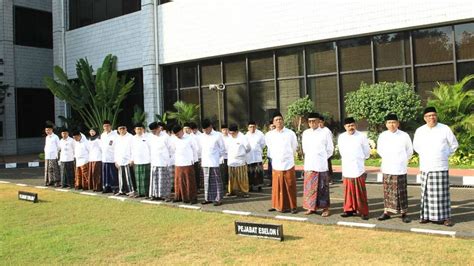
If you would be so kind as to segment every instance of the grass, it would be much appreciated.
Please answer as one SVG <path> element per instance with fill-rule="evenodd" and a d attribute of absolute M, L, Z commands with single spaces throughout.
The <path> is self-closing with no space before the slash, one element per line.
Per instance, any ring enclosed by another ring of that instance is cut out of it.
<path fill-rule="evenodd" d="M 29 188 L 24 190 L 38 192 L 42 202 L 36 204 L 17 200 L 18 186 L 0 184 L 0 264 L 137 264 L 315 264 L 369 264 L 373 265 L 388 264 L 452 264 L 465 265 L 473 262 L 474 256 L 474 242 L 470 240 L 395 232 L 389 232 L 328 226 L 226 215 L 142 204 L 135 202 L 121 202 L 110 199 Z M 237 220 L 283 224 L 286 239 L 282 242 L 244 237 L 234 235 L 233 221 Z"/>

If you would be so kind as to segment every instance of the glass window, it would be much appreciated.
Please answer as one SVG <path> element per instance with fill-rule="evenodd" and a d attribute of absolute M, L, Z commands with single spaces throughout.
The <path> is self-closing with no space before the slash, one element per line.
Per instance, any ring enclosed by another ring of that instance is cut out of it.
<path fill-rule="evenodd" d="M 135 12 L 141 10 L 141 1 L 139 0 L 135 0 L 129 1 L 131 0 L 123 0 L 123 14 L 127 14 Z"/>
<path fill-rule="evenodd" d="M 450 25 L 445 27 L 434 28 L 415 31 L 413 32 L 414 48 L 414 55 L 416 64 L 430 63 L 436 62 L 449 61 L 453 60 L 453 54 L 452 47 L 453 43 Z"/>
<path fill-rule="evenodd" d="M 360 38 L 342 41 L 338 42 L 339 49 L 339 53 L 340 67 L 341 71 L 348 71 L 355 70 L 368 69 L 372 68 L 370 38 L 363 37 L 365 38 Z"/>
<path fill-rule="evenodd" d="M 454 72 L 452 63 L 447 65 L 431 66 L 423 67 L 419 67 L 415 69 L 416 81 L 416 89 L 422 100 L 422 103 L 425 104 L 433 88 L 437 87 L 437 82 L 449 83 L 452 84 L 454 79 Z"/>
<path fill-rule="evenodd" d="M 360 88 L 361 82 L 364 82 L 368 84 L 372 84 L 372 74 L 371 72 L 367 72 L 365 73 L 364 73 L 345 74 L 341 76 L 341 85 L 342 89 L 343 99 L 345 99 L 345 95 L 349 92 L 358 90 Z"/>
<path fill-rule="evenodd" d="M 337 84 L 337 76 L 325 76 L 327 77 L 308 78 L 308 93 L 310 97 L 314 103 L 314 109 L 318 112 L 323 113 L 327 112 L 331 114 L 331 115 L 335 121 L 339 121 L 339 104 Z"/>
<path fill-rule="evenodd" d="M 221 67 L 220 62 L 209 62 L 207 63 L 203 63 L 201 66 L 201 81 L 202 81 L 201 85 L 217 84 L 222 82 L 221 77 Z"/>
<path fill-rule="evenodd" d="M 54 104 L 54 97 L 48 89 L 39 89 L 17 88 L 16 91 L 17 129 L 18 127 L 17 134 L 18 138 L 42 137 L 45 121 L 55 121 Z"/>
<path fill-rule="evenodd" d="M 377 71 L 376 74 L 377 82 L 384 82 L 382 81 L 389 82 L 404 81 L 403 73 L 404 69 L 396 69 L 394 70 L 385 70 Z"/>
<path fill-rule="evenodd" d="M 123 14 L 122 7 L 122 3 L 119 2 L 121 1 L 113 0 L 107 0 L 107 16 L 108 18 L 112 18 L 117 17 Z M 120 3 L 117 3 L 118 2 Z"/>
<path fill-rule="evenodd" d="M 78 22 L 77 24 L 79 27 L 89 25 L 93 23 L 93 1 L 91 0 L 77 0 L 77 4 L 78 6 L 77 10 L 78 12 L 77 16 Z"/>
<path fill-rule="evenodd" d="M 197 66 L 195 65 L 186 65 L 184 66 L 180 66 L 179 69 L 180 87 L 194 87 L 198 85 L 198 79 Z"/>
<path fill-rule="evenodd" d="M 52 15 L 50 12 L 46 12 L 27 8 L 19 7 L 15 7 L 15 44 L 18 45 L 46 48 L 53 48 L 52 33 Z"/>
<path fill-rule="evenodd" d="M 460 81 L 465 77 L 468 75 L 473 75 L 474 73 L 474 62 L 466 62 L 464 63 L 458 63 L 457 67 L 458 75 L 458 80 Z M 474 89 L 474 80 L 472 80 L 465 86 L 469 89 Z"/>
<path fill-rule="evenodd" d="M 311 75 L 312 74 L 319 74 L 336 72 L 336 63 L 335 42 L 328 42 L 330 43 L 325 43 L 309 46 L 306 49 L 307 70 L 307 74 Z"/>
<path fill-rule="evenodd" d="M 228 83 L 241 83 L 246 82 L 246 73 L 245 58 L 232 58 L 224 60 L 224 72 L 225 82 Z"/>
<path fill-rule="evenodd" d="M 302 79 L 294 79 L 290 80 L 285 80 L 279 81 L 279 88 L 280 106 L 280 110 L 283 115 L 286 116 L 287 112 L 288 106 L 301 97 L 300 95 L 301 91 L 304 91 L 304 80 Z"/>
<path fill-rule="evenodd" d="M 173 104 L 177 101 L 178 97 L 177 92 L 177 90 L 165 90 L 164 93 L 164 100 L 163 98 L 164 104 L 164 110 L 166 111 L 170 111 L 174 110 Z"/>
<path fill-rule="evenodd" d="M 180 90 L 180 100 L 187 103 L 192 103 L 198 105 L 199 105 L 199 92 L 197 88 L 192 88 L 194 89 L 184 89 Z"/>
<path fill-rule="evenodd" d="M 176 67 L 174 66 L 164 66 L 162 71 L 163 75 L 163 86 L 165 90 L 172 90 L 177 88 L 176 75 Z"/>
<path fill-rule="evenodd" d="M 456 45 L 457 59 L 474 59 L 474 23 L 469 23 L 467 24 L 463 24 L 455 26 Z"/>
<path fill-rule="evenodd" d="M 118 117 L 118 121 L 123 122 L 127 125 L 133 125 L 132 119 L 134 112 L 134 106 L 139 106 L 143 111 L 144 109 L 143 84 L 143 73 L 142 69 L 134 69 L 136 70 L 131 70 L 119 72 L 119 76 L 126 74 L 127 80 L 133 78 L 134 78 L 134 85 L 132 89 L 128 95 L 122 103 L 122 108 L 123 110 L 119 113 Z"/>
<path fill-rule="evenodd" d="M 407 38 L 406 34 L 402 32 L 403 33 L 381 34 L 383 35 L 374 36 L 373 41 L 374 41 L 375 59 L 376 67 L 381 67 L 400 66 L 410 64 L 410 51 L 409 38 Z"/>
<path fill-rule="evenodd" d="M 276 103 L 274 82 L 271 81 L 267 82 L 254 83 L 250 84 L 251 110 L 251 118 L 261 125 L 265 124 L 269 118 L 276 109 Z"/>
<path fill-rule="evenodd" d="M 218 121 L 219 107 L 221 113 L 220 117 L 222 123 L 224 120 L 224 101 L 223 92 L 219 92 L 219 106 L 218 103 L 218 95 L 217 91 L 212 90 L 212 91 L 207 88 L 208 87 L 204 87 L 200 90 L 202 90 L 202 101 L 201 106 L 203 113 L 203 118 L 206 118 L 211 120 L 212 121 Z"/>
<path fill-rule="evenodd" d="M 93 19 L 95 22 L 99 22 L 107 19 L 107 1 L 105 0 L 94 0 L 93 13 Z"/>
<path fill-rule="evenodd" d="M 278 77 L 291 77 L 300 76 L 304 75 L 303 64 L 303 55 L 302 48 L 292 48 L 294 49 L 289 49 L 278 51 L 277 55 Z"/>
<path fill-rule="evenodd" d="M 274 77 L 273 57 L 272 53 L 263 53 L 252 56 L 250 59 L 249 65 L 250 71 L 250 80 L 256 80 L 273 79 Z"/>
<path fill-rule="evenodd" d="M 243 127 L 245 123 L 249 120 L 248 113 L 248 94 L 246 86 L 247 85 L 241 84 L 237 85 L 230 85 L 226 86 L 227 114 L 227 123 L 235 123 Z"/>
<path fill-rule="evenodd" d="M 406 82 L 409 84 L 414 84 L 412 76 L 412 73 L 410 68 L 408 68 L 404 71 L 406 71 Z"/>

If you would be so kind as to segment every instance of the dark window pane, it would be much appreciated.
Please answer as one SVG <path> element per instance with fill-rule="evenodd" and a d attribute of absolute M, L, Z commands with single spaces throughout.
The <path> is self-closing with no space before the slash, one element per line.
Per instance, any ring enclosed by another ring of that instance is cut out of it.
<path fill-rule="evenodd" d="M 144 109 L 143 84 L 143 73 L 142 69 L 136 69 L 120 72 L 119 71 L 119 76 L 126 74 L 127 80 L 133 78 L 134 80 L 134 85 L 132 89 L 128 95 L 123 102 L 121 106 L 123 110 L 119 113 L 118 117 L 118 121 L 122 122 L 130 126 L 132 125 L 132 119 L 134 112 L 134 106 L 139 106 L 143 111 Z"/>
<path fill-rule="evenodd" d="M 187 66 L 181 66 L 179 67 L 180 87 L 192 87 L 197 86 L 198 82 L 197 67 L 196 65 L 189 65 Z"/>
<path fill-rule="evenodd" d="M 206 87 L 202 87 L 202 100 L 201 107 L 203 111 L 203 118 L 207 118 L 214 122 L 219 120 L 219 109 L 220 111 L 220 118 L 222 123 L 224 119 L 224 103 L 223 92 L 218 92 L 214 90 L 210 90 Z M 219 94 L 219 100 L 217 99 Z"/>
<path fill-rule="evenodd" d="M 332 118 L 336 121 L 340 121 L 339 114 L 339 103 L 337 85 L 337 76 L 326 76 L 328 77 L 308 78 L 308 93 L 310 97 L 314 103 L 314 109 L 318 112 L 323 113 L 327 112 L 331 114 Z"/>
<path fill-rule="evenodd" d="M 250 71 L 250 80 L 257 80 L 270 79 L 274 78 L 273 57 L 271 53 L 266 53 L 264 54 L 260 54 L 256 55 L 251 58 L 250 59 L 249 65 Z"/>
<path fill-rule="evenodd" d="M 140 10 L 141 8 L 141 1 L 139 0 L 122 0 L 123 4 L 123 14 L 126 14 L 135 12 Z"/>
<path fill-rule="evenodd" d="M 249 120 L 248 115 L 248 94 L 246 86 L 247 85 L 241 84 L 237 85 L 232 85 L 226 86 L 227 100 L 227 123 L 235 123 L 240 126 L 244 126 L 244 124 Z"/>
<path fill-rule="evenodd" d="M 368 73 L 363 73 L 345 74 L 341 76 L 341 80 L 342 94 L 345 97 L 342 99 L 345 99 L 346 94 L 349 92 L 358 90 L 360 88 L 361 82 L 364 82 L 368 84 L 372 84 L 372 73 L 370 72 L 366 72 Z"/>
<path fill-rule="evenodd" d="M 469 23 L 467 24 L 463 24 L 455 26 L 457 57 L 459 59 L 470 59 L 474 58 L 474 23 Z"/>
<path fill-rule="evenodd" d="M 468 75 L 473 75 L 474 73 L 474 62 L 466 62 L 464 63 L 458 63 L 457 67 L 458 75 L 458 80 L 460 81 L 465 77 Z M 472 89 L 474 89 L 474 80 L 471 80 L 467 85 L 466 83 L 465 88 Z"/>
<path fill-rule="evenodd" d="M 44 48 L 53 48 L 52 37 L 52 15 L 50 12 L 46 12 L 37 10 L 19 7 L 15 7 L 15 44 L 20 45 Z"/>
<path fill-rule="evenodd" d="M 300 94 L 304 89 L 304 80 L 302 79 L 295 79 L 293 80 L 287 80 L 279 81 L 279 87 L 280 107 L 281 113 L 285 116 L 286 116 L 288 107 L 288 105 L 292 104 L 293 102 L 301 97 Z"/>
<path fill-rule="evenodd" d="M 303 76 L 303 55 L 302 48 L 294 48 L 292 49 L 282 50 L 277 52 L 278 73 L 278 77 L 284 77 Z"/>
<path fill-rule="evenodd" d="M 308 46 L 306 50 L 307 70 L 307 74 L 316 74 L 329 73 L 336 72 L 336 64 L 335 43 L 330 41 L 329 43 L 325 43 L 309 46 Z"/>
<path fill-rule="evenodd" d="M 99 22 L 107 19 L 107 1 L 105 0 L 94 0 L 93 13 L 93 18 L 94 22 Z"/>
<path fill-rule="evenodd" d="M 452 47 L 453 43 L 451 31 L 451 26 L 443 27 L 413 31 L 414 46 L 414 50 L 415 62 L 417 64 L 447 61 L 453 60 L 453 56 Z"/>
<path fill-rule="evenodd" d="M 165 90 L 172 90 L 177 88 L 176 75 L 176 67 L 174 66 L 164 66 L 163 69 L 163 86 Z"/>
<path fill-rule="evenodd" d="M 78 1 L 78 7 L 77 11 L 78 11 L 77 17 L 78 21 L 78 27 L 89 25 L 93 23 L 93 1 L 91 0 L 82 0 Z"/>
<path fill-rule="evenodd" d="M 165 90 L 164 93 L 164 110 L 167 111 L 173 111 L 173 105 L 177 100 L 177 90 Z"/>
<path fill-rule="evenodd" d="M 405 33 L 393 33 L 391 34 L 384 34 L 376 36 L 373 38 L 375 50 L 376 61 L 376 67 L 382 67 L 399 66 L 403 65 L 410 64 L 410 51 L 409 38 L 407 38 Z"/>
<path fill-rule="evenodd" d="M 348 71 L 355 70 L 368 69 L 372 68 L 371 57 L 371 53 L 370 38 L 358 38 L 356 39 L 346 40 L 338 43 L 339 47 L 340 61 L 341 71 Z"/>
<path fill-rule="evenodd" d="M 78 10 L 77 8 L 78 4 L 78 0 L 69 0 L 68 9 L 69 7 L 69 28 L 67 29 L 71 30 L 74 29 L 78 27 L 77 20 Z"/>
<path fill-rule="evenodd" d="M 228 83 L 235 83 L 246 82 L 246 74 L 245 59 L 243 58 L 233 58 L 225 60 L 224 61 L 224 72 L 225 82 Z"/>
<path fill-rule="evenodd" d="M 201 66 L 201 81 L 202 81 L 201 85 L 217 84 L 222 82 L 221 79 L 221 69 L 220 62 L 210 62 L 208 63 L 203 63 Z"/>
<path fill-rule="evenodd" d="M 412 69 L 408 68 L 404 71 L 406 71 L 406 83 L 411 84 L 413 84 L 413 80 L 411 70 Z"/>
<path fill-rule="evenodd" d="M 199 93 L 197 88 L 193 89 L 188 89 L 180 90 L 180 100 L 187 103 L 191 103 L 199 105 Z"/>
<path fill-rule="evenodd" d="M 403 73 L 404 69 L 396 69 L 394 70 L 388 70 L 378 71 L 376 72 L 377 82 L 384 82 L 382 81 L 389 82 L 404 81 Z"/>
<path fill-rule="evenodd" d="M 17 88 L 16 91 L 17 126 L 17 134 L 18 138 L 41 137 L 44 129 L 44 125 L 46 121 L 55 121 L 54 104 L 54 97 L 48 89 L 33 89 Z"/>
<path fill-rule="evenodd" d="M 276 103 L 274 82 L 270 81 L 271 82 L 266 82 L 256 83 L 250 84 L 251 110 L 251 118 L 261 125 L 265 124 L 269 118 L 269 116 L 276 108 Z"/>
<path fill-rule="evenodd" d="M 433 88 L 437 87 L 437 82 L 451 83 L 452 85 L 454 78 L 453 64 L 448 64 L 446 65 L 435 66 L 423 67 L 419 67 L 415 69 L 416 81 L 416 88 L 418 93 L 421 97 L 423 105 L 425 104 Z"/>
<path fill-rule="evenodd" d="M 113 0 L 107 0 L 107 18 L 112 18 L 120 16 L 123 14 L 122 5 L 121 1 Z"/>

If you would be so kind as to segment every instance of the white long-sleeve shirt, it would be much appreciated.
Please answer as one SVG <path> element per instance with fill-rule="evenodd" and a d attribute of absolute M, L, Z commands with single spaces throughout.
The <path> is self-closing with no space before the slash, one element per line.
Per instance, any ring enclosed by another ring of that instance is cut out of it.
<path fill-rule="evenodd" d="M 224 153 L 221 158 L 221 162 L 222 164 L 223 160 L 228 158 L 228 153 L 226 143 L 229 142 L 230 138 L 232 138 L 229 133 L 227 136 L 226 136 L 222 134 L 222 136 L 224 143 L 225 150 Z"/>
<path fill-rule="evenodd" d="M 294 155 L 297 149 L 297 140 L 296 135 L 291 129 L 284 128 L 280 131 L 276 130 L 276 129 L 267 134 L 265 141 L 267 145 L 271 151 L 272 165 L 273 169 L 281 171 L 284 171 L 294 167 Z"/>
<path fill-rule="evenodd" d="M 325 172 L 328 171 L 328 158 L 332 156 L 334 151 L 334 147 L 331 135 L 327 134 L 324 130 L 320 128 L 314 129 L 309 128 L 303 132 L 302 137 L 302 147 L 304 154 L 304 170 L 307 171 Z"/>
<path fill-rule="evenodd" d="M 146 164 L 150 164 L 151 160 L 150 159 L 150 149 L 149 145 L 148 134 L 142 134 L 141 136 L 137 135 L 132 136 L 131 147 L 131 160 L 134 164 L 141 165 Z"/>
<path fill-rule="evenodd" d="M 192 133 L 190 134 L 185 133 L 184 135 L 190 138 L 194 143 L 194 145 L 196 149 L 194 154 L 194 162 L 197 162 L 201 157 L 201 149 L 200 144 L 198 140 L 197 134 Z"/>
<path fill-rule="evenodd" d="M 193 140 L 191 136 L 184 134 L 182 138 L 179 138 L 175 136 L 171 137 L 172 148 L 175 160 L 174 159 L 175 166 L 188 166 L 193 165 L 197 156 L 197 152 L 198 148 L 195 140 Z"/>
<path fill-rule="evenodd" d="M 100 139 L 97 138 L 93 140 L 89 140 L 89 162 L 97 162 L 102 160 L 102 155 L 101 144 Z"/>
<path fill-rule="evenodd" d="M 438 122 L 437 125 L 431 128 L 426 125 L 419 127 L 416 131 L 414 136 L 413 145 L 414 150 L 419 154 L 420 160 L 420 171 L 426 172 L 433 171 L 445 171 L 449 169 L 448 157 L 455 152 L 458 146 L 457 140 L 450 128 L 448 126 Z"/>
<path fill-rule="evenodd" d="M 58 153 L 60 148 L 59 146 L 59 142 L 60 144 L 59 138 L 56 134 L 52 133 L 51 135 L 47 135 L 45 138 L 45 145 L 44 149 L 45 159 L 47 160 L 51 160 L 58 159 Z"/>
<path fill-rule="evenodd" d="M 171 156 L 172 156 L 171 152 L 171 148 L 170 137 L 166 134 L 160 134 L 159 136 L 155 135 L 150 135 L 149 138 L 150 151 L 151 167 L 166 167 L 172 165 Z"/>
<path fill-rule="evenodd" d="M 69 162 L 74 161 L 74 139 L 70 137 L 66 138 L 68 139 L 64 139 L 62 138 L 59 143 L 60 151 L 60 156 L 59 158 L 60 162 Z"/>
<path fill-rule="evenodd" d="M 346 132 L 339 135 L 338 140 L 338 145 L 341 156 L 342 166 L 342 176 L 345 178 L 356 178 L 361 176 L 365 172 L 365 168 L 364 161 L 370 157 L 370 148 L 367 137 L 363 134 L 358 131 L 357 130 L 354 134 L 350 135 Z"/>
<path fill-rule="evenodd" d="M 104 132 L 102 133 L 100 138 L 102 154 L 102 162 L 105 163 L 113 163 L 115 162 L 114 155 L 114 141 L 118 134 L 115 130 L 108 133 Z"/>
<path fill-rule="evenodd" d="M 406 132 L 397 129 L 394 133 L 388 130 L 380 133 L 377 143 L 377 153 L 381 156 L 382 160 L 381 169 L 383 174 L 398 175 L 403 175 L 407 173 L 407 169 L 408 161 L 413 154 L 413 149 L 410 137 Z"/>
<path fill-rule="evenodd" d="M 81 140 L 79 141 L 74 141 L 74 156 L 76 160 L 76 167 L 79 167 L 84 165 L 88 163 L 89 161 L 89 142 L 81 132 Z"/>
<path fill-rule="evenodd" d="M 131 144 L 133 136 L 129 133 L 126 133 L 124 136 L 118 135 L 115 137 L 114 142 L 114 161 L 117 165 L 122 166 L 128 165 L 130 163 L 131 159 Z"/>
<path fill-rule="evenodd" d="M 254 133 L 247 132 L 245 135 L 251 147 L 251 151 L 247 154 L 247 164 L 262 162 L 263 160 L 262 155 L 263 157 L 263 150 L 265 146 L 265 136 L 261 131 L 257 129 Z"/>
<path fill-rule="evenodd" d="M 228 160 L 227 164 L 231 167 L 235 167 L 242 166 L 246 164 L 246 157 L 247 153 L 251 151 L 251 148 L 246 137 L 241 133 L 239 132 L 236 137 L 229 136 L 227 141 L 225 143 L 226 148 L 228 155 Z"/>
<path fill-rule="evenodd" d="M 213 130 L 209 134 L 203 133 L 198 136 L 198 140 L 200 144 L 201 150 L 201 167 L 219 167 L 220 162 L 219 161 L 220 157 L 224 155 L 225 151 L 224 141 L 221 134 Z"/>

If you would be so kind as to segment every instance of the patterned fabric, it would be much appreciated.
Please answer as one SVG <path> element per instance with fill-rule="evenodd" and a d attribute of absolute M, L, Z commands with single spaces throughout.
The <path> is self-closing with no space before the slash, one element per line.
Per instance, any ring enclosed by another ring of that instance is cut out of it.
<path fill-rule="evenodd" d="M 284 171 L 273 170 L 272 175 L 272 207 L 279 211 L 285 211 L 290 209 L 295 209 L 297 206 L 297 201 L 296 197 L 297 193 L 296 182 L 295 169 L 293 166 L 291 169 Z"/>
<path fill-rule="evenodd" d="M 103 191 L 110 192 L 108 191 L 114 190 L 114 191 L 118 189 L 118 174 L 117 169 L 114 163 L 102 163 L 101 183 L 102 185 Z"/>
<path fill-rule="evenodd" d="M 224 159 L 223 163 L 220 164 L 220 173 L 222 181 L 224 188 L 227 188 L 228 186 L 229 179 L 228 174 L 228 170 L 227 159 Z"/>
<path fill-rule="evenodd" d="M 75 170 L 74 161 L 70 161 L 68 162 L 60 162 L 60 163 L 61 183 L 62 187 L 73 187 L 74 185 L 74 180 Z"/>
<path fill-rule="evenodd" d="M 194 172 L 195 180 L 195 182 L 197 190 L 199 190 L 199 188 L 202 188 L 204 176 L 202 170 L 201 166 L 201 162 L 199 161 L 197 162 L 195 162 L 193 167 L 194 167 L 195 174 Z"/>
<path fill-rule="evenodd" d="M 92 161 L 94 162 L 89 162 L 89 174 L 90 180 L 89 189 L 91 189 L 94 191 L 100 191 L 102 190 L 101 181 L 101 174 L 102 162 L 100 161 Z"/>
<path fill-rule="evenodd" d="M 90 182 L 89 173 L 89 166 L 90 165 L 86 164 L 79 167 L 76 167 L 75 174 L 75 189 L 82 189 L 86 190 L 89 189 L 89 180 Z"/>
<path fill-rule="evenodd" d="M 305 171 L 304 176 L 304 186 L 303 203 L 303 207 L 307 210 L 315 211 L 319 208 L 326 209 L 330 207 L 330 202 L 329 179 L 328 172 Z"/>
<path fill-rule="evenodd" d="M 434 221 L 443 221 L 451 218 L 451 206 L 449 184 L 449 175 L 448 171 L 434 171 L 432 172 L 421 172 L 421 200 L 420 219 Z"/>
<path fill-rule="evenodd" d="M 369 212 L 366 187 L 365 183 L 366 175 L 364 172 L 360 177 L 356 178 L 343 178 L 344 192 L 344 201 L 343 208 L 344 212 L 357 211 L 361 215 L 368 216 Z"/>
<path fill-rule="evenodd" d="M 228 168 L 229 178 L 228 188 L 228 192 L 232 194 L 244 193 L 248 193 L 249 191 L 248 173 L 247 169 L 247 165 L 242 165 L 244 166 L 233 167 L 229 166 Z"/>
<path fill-rule="evenodd" d="M 161 198 L 167 198 L 171 195 L 172 182 L 169 171 L 169 167 L 161 167 L 153 166 L 151 170 L 150 188 L 150 197 Z"/>
<path fill-rule="evenodd" d="M 197 200 L 197 191 L 195 181 L 196 183 L 196 179 L 194 175 L 195 171 L 193 165 L 189 166 L 175 166 L 175 200 L 181 200 L 185 202 L 188 202 Z"/>
<path fill-rule="evenodd" d="M 168 171 L 170 176 L 171 182 L 171 191 L 174 192 L 175 180 L 175 167 L 176 166 L 172 165 L 168 167 Z"/>
<path fill-rule="evenodd" d="M 222 200 L 223 194 L 223 186 L 220 174 L 220 168 L 218 167 L 204 167 L 203 169 L 204 179 L 205 201 L 210 201 L 219 202 Z"/>
<path fill-rule="evenodd" d="M 408 208 L 407 185 L 407 175 L 396 175 L 384 174 L 383 177 L 384 199 L 384 211 L 394 213 L 403 213 L 401 214 L 407 213 Z"/>
<path fill-rule="evenodd" d="M 135 164 L 133 168 L 134 168 L 134 172 L 136 181 L 136 191 L 140 197 L 146 197 L 149 195 L 150 179 L 150 164 Z"/>
<path fill-rule="evenodd" d="M 119 193 L 124 193 L 135 192 L 135 188 L 129 164 L 124 166 L 120 166 L 119 170 L 118 168 Z"/>
<path fill-rule="evenodd" d="M 45 162 L 45 168 L 44 181 L 46 186 L 51 185 L 59 185 L 60 181 L 60 171 L 57 159 L 46 159 Z"/>
<path fill-rule="evenodd" d="M 258 162 L 258 163 L 247 164 L 248 170 L 249 184 L 252 186 L 262 186 L 263 184 L 263 178 L 264 174 L 263 170 L 263 166 L 262 162 Z"/>

